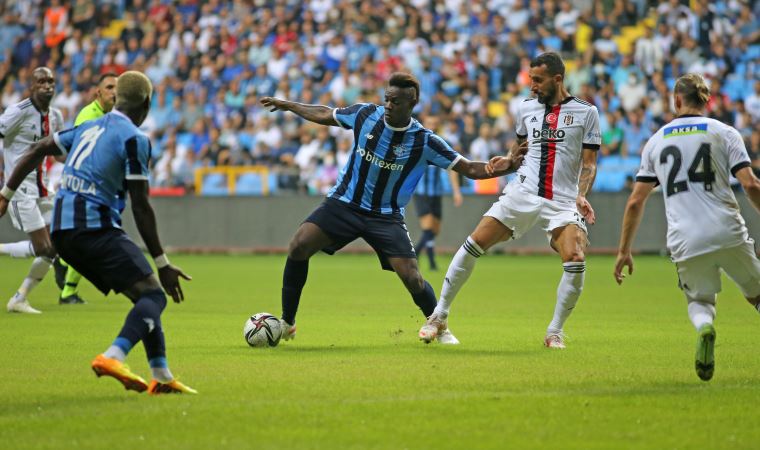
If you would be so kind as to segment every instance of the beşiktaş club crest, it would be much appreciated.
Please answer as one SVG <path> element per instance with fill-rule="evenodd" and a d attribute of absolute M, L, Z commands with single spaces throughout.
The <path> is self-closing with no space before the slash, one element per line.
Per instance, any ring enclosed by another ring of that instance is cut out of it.
<path fill-rule="evenodd" d="M 572 125 L 573 121 L 574 120 L 572 115 L 571 114 L 567 114 L 564 116 L 563 123 L 567 126 Z"/>
<path fill-rule="evenodd" d="M 396 156 L 397 157 L 402 157 L 408 154 L 410 150 L 402 145 L 397 145 L 392 148 L 393 152 Z"/>

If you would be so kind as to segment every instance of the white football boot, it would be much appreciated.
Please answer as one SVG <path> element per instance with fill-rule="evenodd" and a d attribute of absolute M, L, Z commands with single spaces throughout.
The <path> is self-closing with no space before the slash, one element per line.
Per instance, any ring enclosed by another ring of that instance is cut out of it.
<path fill-rule="evenodd" d="M 561 333 L 550 333 L 545 336 L 544 342 L 544 346 L 548 348 L 557 349 L 565 349 L 566 347 L 564 341 L 564 335 Z"/>
<path fill-rule="evenodd" d="M 421 340 L 426 343 L 429 343 L 437 339 L 439 343 L 453 345 L 459 344 L 458 339 L 449 331 L 447 323 L 448 313 L 442 312 L 440 313 L 434 313 L 427 319 L 426 323 L 419 331 L 418 335 Z"/>
<path fill-rule="evenodd" d="M 41 314 L 42 312 L 32 307 L 25 298 L 21 298 L 17 293 L 10 300 L 7 305 L 7 312 L 12 313 Z"/>
<path fill-rule="evenodd" d="M 281 327 L 281 339 L 286 341 L 290 340 L 295 339 L 296 333 L 296 326 L 288 324 L 286 321 L 281 319 L 280 321 Z"/>

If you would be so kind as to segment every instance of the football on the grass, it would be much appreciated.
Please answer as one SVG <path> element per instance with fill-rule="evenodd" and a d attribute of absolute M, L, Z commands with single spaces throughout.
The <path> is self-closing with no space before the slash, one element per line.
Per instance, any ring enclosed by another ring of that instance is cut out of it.
<path fill-rule="evenodd" d="M 262 312 L 254 315 L 249 318 L 244 325 L 244 336 L 248 344 L 253 347 L 274 347 L 278 345 L 281 337 L 281 329 L 280 320 L 276 317 L 268 313 Z"/>

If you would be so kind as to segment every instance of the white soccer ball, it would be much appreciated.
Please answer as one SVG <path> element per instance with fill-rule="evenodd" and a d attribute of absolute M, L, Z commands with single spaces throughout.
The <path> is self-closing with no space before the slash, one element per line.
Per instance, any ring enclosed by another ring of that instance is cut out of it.
<path fill-rule="evenodd" d="M 253 347 L 273 347 L 277 346 L 280 340 L 282 332 L 279 318 L 265 312 L 252 315 L 245 323 L 243 333 L 244 337 L 249 345 Z"/>

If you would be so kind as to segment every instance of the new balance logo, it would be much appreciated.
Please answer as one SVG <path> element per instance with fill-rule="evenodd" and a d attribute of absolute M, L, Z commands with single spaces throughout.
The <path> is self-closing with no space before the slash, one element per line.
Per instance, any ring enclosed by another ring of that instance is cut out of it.
<path fill-rule="evenodd" d="M 371 140 L 375 137 L 371 134 L 369 133 L 365 135 L 365 136 L 367 140 Z"/>
<path fill-rule="evenodd" d="M 143 321 L 148 325 L 149 333 L 151 333 L 155 327 L 154 320 L 150 318 L 143 318 Z"/>

